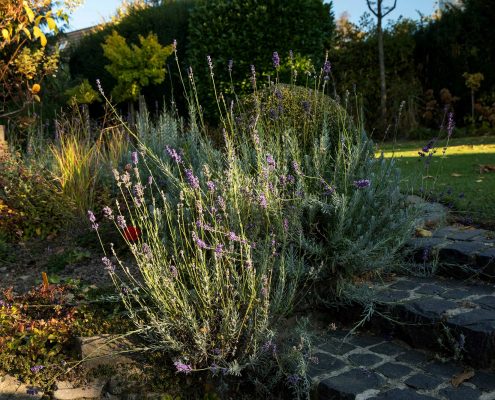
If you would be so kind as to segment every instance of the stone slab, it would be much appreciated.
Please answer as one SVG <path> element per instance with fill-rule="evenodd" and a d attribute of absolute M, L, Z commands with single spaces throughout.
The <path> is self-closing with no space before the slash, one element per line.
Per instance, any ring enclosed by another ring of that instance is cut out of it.
<path fill-rule="evenodd" d="M 344 399 L 354 400 L 358 394 L 371 389 L 380 389 L 384 384 L 386 380 L 373 372 L 359 368 L 356 368 L 334 377 L 325 379 L 318 384 L 318 399 L 321 400 Z"/>

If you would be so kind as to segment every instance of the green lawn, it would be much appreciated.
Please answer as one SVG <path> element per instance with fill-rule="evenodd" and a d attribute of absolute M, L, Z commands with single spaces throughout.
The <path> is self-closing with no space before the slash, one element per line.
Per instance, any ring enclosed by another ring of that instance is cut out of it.
<path fill-rule="evenodd" d="M 428 167 L 425 157 L 421 157 L 417 154 L 426 145 L 427 141 L 414 141 L 378 144 L 378 152 L 383 151 L 386 157 L 395 156 L 402 171 L 402 189 L 419 194 L 422 188 L 424 193 L 432 193 L 434 198 L 439 199 L 442 203 L 453 205 L 453 210 L 468 219 L 472 217 L 475 221 L 495 226 L 495 170 L 487 172 L 480 172 L 481 165 L 489 165 L 495 167 L 495 137 L 470 137 L 470 138 L 451 139 L 443 156 L 443 149 L 446 141 L 439 141 L 435 146 L 436 153 L 432 156 Z"/>

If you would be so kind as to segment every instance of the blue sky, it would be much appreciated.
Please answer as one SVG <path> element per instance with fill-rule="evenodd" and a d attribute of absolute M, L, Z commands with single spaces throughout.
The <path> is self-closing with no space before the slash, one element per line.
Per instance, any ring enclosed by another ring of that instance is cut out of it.
<path fill-rule="evenodd" d="M 69 30 L 75 30 L 91 26 L 101 22 L 103 18 L 108 19 L 122 2 L 122 0 L 85 0 L 84 5 L 79 8 L 74 14 L 71 19 Z M 397 9 L 387 17 L 391 19 L 396 19 L 401 15 L 412 18 L 418 18 L 417 10 L 427 15 L 432 14 L 435 9 L 436 0 L 397 0 Z M 357 22 L 359 18 L 367 9 L 366 0 L 333 0 L 335 16 L 340 16 L 343 12 L 347 11 L 350 15 L 352 21 Z M 384 0 L 387 4 L 391 4 L 394 0 Z"/>

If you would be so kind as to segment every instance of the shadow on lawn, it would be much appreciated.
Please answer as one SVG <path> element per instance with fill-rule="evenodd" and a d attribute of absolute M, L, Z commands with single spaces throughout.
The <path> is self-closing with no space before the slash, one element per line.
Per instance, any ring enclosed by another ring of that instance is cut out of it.
<path fill-rule="evenodd" d="M 451 208 L 455 216 L 465 219 L 467 223 L 472 222 L 495 227 L 495 171 L 485 166 L 495 166 L 495 153 L 452 154 L 446 153 L 445 157 L 441 156 L 441 148 L 432 158 L 408 157 L 397 156 L 397 160 L 402 172 L 403 179 L 402 184 L 402 190 L 418 194 L 422 193 L 432 200 L 441 202 Z"/>

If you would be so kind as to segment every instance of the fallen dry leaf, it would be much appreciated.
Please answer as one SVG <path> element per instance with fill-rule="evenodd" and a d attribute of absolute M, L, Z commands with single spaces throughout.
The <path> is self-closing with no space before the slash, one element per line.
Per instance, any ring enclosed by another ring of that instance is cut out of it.
<path fill-rule="evenodd" d="M 456 388 L 460 386 L 463 382 L 472 378 L 475 374 L 473 370 L 467 370 L 457 375 L 454 375 L 451 381 L 452 386 Z"/>
<path fill-rule="evenodd" d="M 432 237 L 432 235 L 433 235 L 431 231 L 421 228 L 416 228 L 416 229 L 415 233 L 416 237 Z"/>
<path fill-rule="evenodd" d="M 479 168 L 479 173 L 482 174 L 482 173 L 495 172 L 495 165 L 489 164 L 481 165 L 480 163 Z"/>

